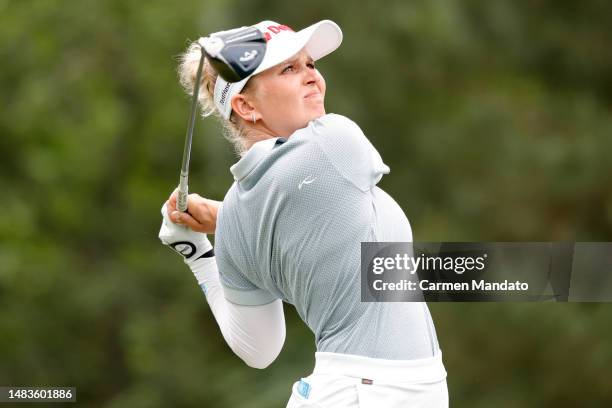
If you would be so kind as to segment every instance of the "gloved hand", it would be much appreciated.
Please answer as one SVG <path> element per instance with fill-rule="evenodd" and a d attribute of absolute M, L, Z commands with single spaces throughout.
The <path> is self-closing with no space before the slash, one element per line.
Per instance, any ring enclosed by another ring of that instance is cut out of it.
<path fill-rule="evenodd" d="M 163 204 L 161 211 L 163 219 L 159 234 L 159 238 L 164 245 L 167 245 L 178 253 L 184 258 L 184 262 L 189 265 L 198 259 L 203 258 L 209 258 L 214 256 L 213 247 L 208 239 L 206 234 L 200 232 L 196 232 L 185 226 L 177 224 L 171 221 L 168 215 L 166 204 Z"/>

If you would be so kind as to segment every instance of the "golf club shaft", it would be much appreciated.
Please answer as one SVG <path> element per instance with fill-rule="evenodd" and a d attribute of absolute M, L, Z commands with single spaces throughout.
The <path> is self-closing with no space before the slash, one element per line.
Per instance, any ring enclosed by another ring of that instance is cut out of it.
<path fill-rule="evenodd" d="M 202 73 L 203 64 L 205 56 L 204 52 L 202 50 L 195 81 L 192 99 L 191 110 L 188 125 L 183 154 L 179 183 L 177 203 L 177 209 L 182 212 L 187 212 L 188 184 L 189 164 L 192 141 L 192 137 L 195 124 L 199 91 Z"/>

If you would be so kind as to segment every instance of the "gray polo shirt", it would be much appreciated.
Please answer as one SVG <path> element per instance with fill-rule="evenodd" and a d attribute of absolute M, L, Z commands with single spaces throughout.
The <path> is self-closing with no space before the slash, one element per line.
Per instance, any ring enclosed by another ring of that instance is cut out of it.
<path fill-rule="evenodd" d="M 226 195 L 218 215 L 215 248 L 220 277 L 226 299 L 240 305 L 262 305 L 277 299 L 293 304 L 301 317 L 314 333 L 318 351 L 363 355 L 374 358 L 407 359 L 431 357 L 439 347 L 429 311 L 425 303 L 361 303 L 360 298 L 360 242 L 365 241 L 413 241 L 409 222 L 401 209 L 393 199 L 375 184 L 390 170 L 356 123 L 340 115 L 328 114 L 310 122 L 305 128 L 298 130 L 287 139 L 273 138 L 258 142 L 231 168 L 235 181 Z"/>

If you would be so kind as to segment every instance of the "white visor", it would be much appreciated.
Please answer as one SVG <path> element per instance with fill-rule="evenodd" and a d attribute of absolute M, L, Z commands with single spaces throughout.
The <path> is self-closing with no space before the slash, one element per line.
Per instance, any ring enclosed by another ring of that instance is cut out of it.
<path fill-rule="evenodd" d="M 214 101 L 217 108 L 225 119 L 229 119 L 232 111 L 231 102 L 233 96 L 240 93 L 250 78 L 254 75 L 279 64 L 295 55 L 305 47 L 307 52 L 315 61 L 329 54 L 339 47 L 342 41 L 342 32 L 338 25 L 330 20 L 323 20 L 297 32 L 287 26 L 271 21 L 263 21 L 253 26 L 264 34 L 267 41 L 265 54 L 261 63 L 255 71 L 248 77 L 236 83 L 229 83 L 217 76 L 214 93 Z"/>

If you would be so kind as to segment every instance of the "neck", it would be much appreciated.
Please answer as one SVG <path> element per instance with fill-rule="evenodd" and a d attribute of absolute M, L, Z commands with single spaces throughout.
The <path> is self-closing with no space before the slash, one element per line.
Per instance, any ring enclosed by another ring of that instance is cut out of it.
<path fill-rule="evenodd" d="M 254 144 L 259 141 L 272 138 L 279 137 L 279 136 L 265 125 L 262 121 L 258 121 L 258 123 L 249 125 L 247 140 L 245 140 L 245 148 L 247 152 L 252 146 Z"/>

